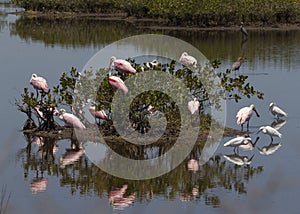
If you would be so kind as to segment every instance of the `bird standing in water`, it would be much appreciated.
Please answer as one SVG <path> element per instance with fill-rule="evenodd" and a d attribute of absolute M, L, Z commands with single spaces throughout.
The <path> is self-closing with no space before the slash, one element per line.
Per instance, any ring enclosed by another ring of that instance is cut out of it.
<path fill-rule="evenodd" d="M 237 61 L 232 64 L 231 71 L 234 71 L 239 70 L 239 69 L 243 62 L 243 57 L 238 57 Z"/>
<path fill-rule="evenodd" d="M 256 113 L 257 117 L 261 117 L 260 116 L 257 111 L 254 105 L 252 104 L 251 103 L 250 107 L 244 107 L 239 110 L 236 116 L 238 126 L 239 125 L 241 125 L 241 130 L 243 130 L 243 124 L 247 122 L 247 132 L 249 129 L 249 120 L 251 119 L 253 111 Z"/>
<path fill-rule="evenodd" d="M 59 118 L 68 126 L 75 127 L 80 129 L 84 129 L 86 128 L 83 123 L 79 120 L 79 118 L 74 115 L 70 113 L 67 113 L 65 109 L 60 109 L 59 114 Z"/>
<path fill-rule="evenodd" d="M 244 23 L 242 22 L 241 21 L 240 30 L 242 34 L 243 38 L 248 36 L 248 34 L 245 28 L 244 27 Z"/>
<path fill-rule="evenodd" d="M 271 139 L 271 142 L 273 142 L 273 136 L 281 138 L 282 134 L 278 131 L 270 126 L 264 126 L 260 127 L 257 133 L 258 134 L 259 132 L 263 132 L 265 134 L 269 135 Z"/>
<path fill-rule="evenodd" d="M 273 103 L 270 103 L 269 107 L 269 111 L 271 111 L 271 113 L 275 116 L 276 116 L 277 119 L 279 119 L 279 117 L 283 117 L 283 116 L 287 117 L 289 115 L 281 109 L 274 104 L 276 103 L 271 102 Z"/>

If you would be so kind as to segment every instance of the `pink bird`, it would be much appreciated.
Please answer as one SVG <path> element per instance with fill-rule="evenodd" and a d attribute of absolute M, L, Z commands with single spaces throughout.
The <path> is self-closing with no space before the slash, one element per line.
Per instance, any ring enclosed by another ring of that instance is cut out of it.
<path fill-rule="evenodd" d="M 39 77 L 35 74 L 32 74 L 32 76 L 30 80 L 30 84 L 33 86 L 37 93 L 37 97 L 38 95 L 38 90 L 42 90 L 44 91 L 49 89 L 49 88 L 46 81 L 43 77 Z"/>
<path fill-rule="evenodd" d="M 186 66 L 191 67 L 197 68 L 197 60 L 192 56 L 188 55 L 188 53 L 187 52 L 183 52 L 179 60 L 182 64 Z"/>
<path fill-rule="evenodd" d="M 84 129 L 86 128 L 82 122 L 74 115 L 70 113 L 67 113 L 65 109 L 60 109 L 59 114 L 59 118 L 64 121 L 64 123 L 68 126 L 75 127 L 80 129 Z"/>
<path fill-rule="evenodd" d="M 97 110 L 95 110 L 95 106 L 91 106 L 89 109 L 90 113 L 96 118 L 103 119 L 103 120 L 107 120 L 108 118 L 104 110 L 95 111 Z"/>
<path fill-rule="evenodd" d="M 193 114 L 199 109 L 200 105 L 199 100 L 198 102 L 197 98 L 194 98 L 194 100 L 188 102 L 188 108 L 191 113 L 192 114 Z"/>
<path fill-rule="evenodd" d="M 108 76 L 110 77 L 108 79 L 110 84 L 114 89 L 118 89 L 122 90 L 125 94 L 128 92 L 128 88 L 127 87 L 121 78 L 114 76 Z"/>
<path fill-rule="evenodd" d="M 247 132 L 249 129 L 249 120 L 251 119 L 253 111 L 255 111 L 255 112 L 257 116 L 257 117 L 261 117 L 260 116 L 256 110 L 255 106 L 252 104 L 251 103 L 250 107 L 244 107 L 239 110 L 236 116 L 238 126 L 239 125 L 241 125 L 241 129 L 243 130 L 243 124 L 247 122 Z"/>
<path fill-rule="evenodd" d="M 128 74 L 130 73 L 134 74 L 136 73 L 136 69 L 132 67 L 132 66 L 128 61 L 121 59 L 116 59 L 115 55 L 114 57 L 113 55 L 110 60 L 111 64 L 113 64 L 116 70 L 118 70 L 119 73 L 124 73 Z"/>

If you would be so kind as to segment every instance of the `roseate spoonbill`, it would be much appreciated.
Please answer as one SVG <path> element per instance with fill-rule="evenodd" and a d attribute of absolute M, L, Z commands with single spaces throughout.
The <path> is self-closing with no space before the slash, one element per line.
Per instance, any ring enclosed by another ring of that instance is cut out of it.
<path fill-rule="evenodd" d="M 60 109 L 59 112 L 59 118 L 68 126 L 75 127 L 80 129 L 84 129 L 86 128 L 83 123 L 79 120 L 79 118 L 74 115 L 70 113 L 67 113 L 65 109 Z"/>
<path fill-rule="evenodd" d="M 280 143 L 275 144 L 271 143 L 267 146 L 261 147 L 263 148 L 258 148 L 260 154 L 265 155 L 270 155 L 276 152 L 282 145 L 281 141 Z"/>
<path fill-rule="evenodd" d="M 193 114 L 199 109 L 200 105 L 200 102 L 196 99 L 198 98 L 194 98 L 194 100 L 188 102 L 188 108 L 192 115 Z"/>
<path fill-rule="evenodd" d="M 186 52 L 183 52 L 179 60 L 184 66 L 192 67 L 197 68 L 197 61 L 194 57 L 190 55 Z"/>
<path fill-rule="evenodd" d="M 246 143 L 251 142 L 251 138 L 247 136 L 239 136 L 230 140 L 225 143 L 224 144 L 225 147 L 234 147 L 234 152 L 240 145 L 244 144 L 248 144 Z"/>
<path fill-rule="evenodd" d="M 245 28 L 244 29 L 244 24 L 245 23 L 241 22 L 240 29 L 241 32 L 243 37 L 247 37 L 248 35 L 248 34 Z"/>
<path fill-rule="evenodd" d="M 238 111 L 236 117 L 238 126 L 239 125 L 241 125 L 241 130 L 243 130 L 243 124 L 247 122 L 247 132 L 249 129 L 249 121 L 251 118 L 253 111 L 256 113 L 257 117 L 261 117 L 260 116 L 257 111 L 254 105 L 252 104 L 251 103 L 250 107 L 244 107 L 242 108 Z"/>
<path fill-rule="evenodd" d="M 38 77 L 37 74 L 32 74 L 32 76 L 30 80 L 30 84 L 33 86 L 36 91 L 37 96 L 38 98 L 38 90 L 42 90 L 44 91 L 49 89 L 49 88 L 46 81 L 43 77 Z"/>
<path fill-rule="evenodd" d="M 271 113 L 275 116 L 276 116 L 277 119 L 279 119 L 279 117 L 283 117 L 283 116 L 287 117 L 288 115 L 287 113 L 282 110 L 282 109 L 275 105 L 275 103 L 271 102 L 273 103 L 270 103 L 269 107 L 269 111 L 271 111 Z"/>
<path fill-rule="evenodd" d="M 130 73 L 134 74 L 136 73 L 136 69 L 132 67 L 132 66 L 128 61 L 121 59 L 116 59 L 115 55 L 114 57 L 113 55 L 110 59 L 111 65 L 113 64 L 115 69 L 120 73 L 126 73 L 126 74 Z"/>
<path fill-rule="evenodd" d="M 254 143 L 251 141 L 245 141 L 248 143 L 244 144 L 240 144 L 239 147 L 240 148 L 246 151 L 252 151 L 255 147 L 256 144 L 260 138 L 258 137 L 257 137 Z"/>
<path fill-rule="evenodd" d="M 128 88 L 127 87 L 121 78 L 120 78 L 116 76 L 109 76 L 108 80 L 110 84 L 113 88 L 122 90 L 125 94 L 128 92 Z"/>
<path fill-rule="evenodd" d="M 234 71 L 239 70 L 239 69 L 243 62 L 243 57 L 238 57 L 236 62 L 233 63 L 231 69 L 231 71 Z"/>
<path fill-rule="evenodd" d="M 260 127 L 257 133 L 257 135 L 260 131 L 261 132 L 270 136 L 271 140 L 272 143 L 273 141 L 273 136 L 276 137 L 277 137 L 281 138 L 282 134 L 278 131 L 270 126 L 263 126 L 261 127 Z"/>
<path fill-rule="evenodd" d="M 251 162 L 254 156 L 254 153 L 250 159 L 248 156 L 240 156 L 236 154 L 232 154 L 234 155 L 223 155 L 223 157 L 227 159 L 229 161 L 233 163 L 241 166 L 245 164 L 249 165 L 250 163 L 251 165 Z"/>
<path fill-rule="evenodd" d="M 96 110 L 95 106 L 91 106 L 89 109 L 89 112 L 96 118 L 100 119 L 107 120 L 108 118 L 104 110 L 102 110 L 96 111 Z"/>

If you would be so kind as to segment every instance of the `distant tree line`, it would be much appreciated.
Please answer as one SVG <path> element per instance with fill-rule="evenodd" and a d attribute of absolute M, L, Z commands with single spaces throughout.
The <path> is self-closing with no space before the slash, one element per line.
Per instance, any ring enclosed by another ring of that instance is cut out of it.
<path fill-rule="evenodd" d="M 128 16 L 140 18 L 159 18 L 166 19 L 168 24 L 174 25 L 195 26 L 200 26 L 204 27 L 209 26 L 238 24 L 242 21 L 247 23 L 258 24 L 264 24 L 293 23 L 298 23 L 300 19 L 300 0 L 263 0 L 259 1 L 249 0 L 232 1 L 220 0 L 213 0 L 209 1 L 199 0 L 154 0 L 150 1 L 138 0 L 12 0 L 13 3 L 25 8 L 27 10 L 41 11 L 46 12 L 52 11 L 86 13 L 100 14 L 111 13 L 124 13 Z"/>

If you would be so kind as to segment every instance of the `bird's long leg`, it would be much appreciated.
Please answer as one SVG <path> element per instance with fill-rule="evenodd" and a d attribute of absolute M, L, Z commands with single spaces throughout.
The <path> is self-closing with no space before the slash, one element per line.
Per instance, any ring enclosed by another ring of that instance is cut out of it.
<path fill-rule="evenodd" d="M 36 90 L 36 101 L 38 99 L 38 95 L 39 95 L 37 88 Z"/>
<path fill-rule="evenodd" d="M 248 119 L 247 126 L 247 131 L 249 131 L 249 121 Z"/>
<path fill-rule="evenodd" d="M 243 124 L 241 124 L 241 131 L 243 131 Z"/>
<path fill-rule="evenodd" d="M 273 138 L 270 134 L 271 140 L 271 144 L 273 142 Z"/>

